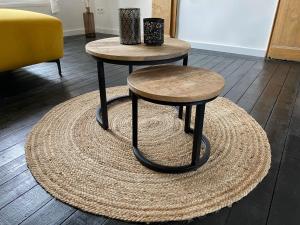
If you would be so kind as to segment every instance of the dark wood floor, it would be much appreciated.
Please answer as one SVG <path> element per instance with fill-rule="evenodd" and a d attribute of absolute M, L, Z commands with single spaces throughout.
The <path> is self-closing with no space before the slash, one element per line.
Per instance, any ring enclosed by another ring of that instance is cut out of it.
<path fill-rule="evenodd" d="M 247 111 L 263 126 L 267 133 L 272 147 L 272 166 L 268 175 L 258 187 L 246 197 L 229 208 L 225 208 L 218 212 L 189 221 L 169 224 L 236 225 L 300 225 L 300 90 L 299 86 L 300 76 L 300 63 L 277 61 L 265 61 L 259 58 L 197 50 L 191 50 L 189 64 L 214 70 L 223 75 L 226 80 L 226 85 L 223 95 L 235 102 Z M 27 167 L 24 155 L 24 145 L 26 136 L 30 131 L 33 125 L 52 107 L 75 96 L 97 89 L 96 65 L 94 60 L 85 54 L 84 46 L 87 41 L 82 35 L 65 38 L 65 56 L 62 60 L 63 78 L 59 78 L 55 63 L 45 63 L 21 69 L 8 73 L 0 74 L 0 224 L 103 224 L 130 224 L 103 217 L 89 214 L 76 209 L 53 198 L 48 194 L 37 184 Z M 116 65 L 106 65 L 108 86 L 125 85 L 128 68 Z M 105 37 L 98 34 L 98 38 Z"/>

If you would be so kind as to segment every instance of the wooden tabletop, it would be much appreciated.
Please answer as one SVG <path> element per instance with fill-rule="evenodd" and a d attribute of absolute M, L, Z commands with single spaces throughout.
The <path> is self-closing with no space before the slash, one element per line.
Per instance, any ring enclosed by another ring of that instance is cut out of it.
<path fill-rule="evenodd" d="M 182 56 L 188 53 L 191 47 L 189 43 L 184 41 L 172 38 L 165 37 L 165 41 L 163 45 L 159 46 L 148 46 L 144 44 L 134 45 L 121 45 L 119 37 L 110 38 L 102 39 L 90 42 L 86 46 L 86 52 L 96 57 L 104 59 L 124 61 L 149 61 L 169 59 Z"/>
<path fill-rule="evenodd" d="M 130 90 L 143 97 L 155 100 L 171 102 L 193 102 L 205 100 L 208 100 L 217 96 L 221 93 L 224 87 L 224 78 L 220 75 L 212 71 L 202 68 L 168 65 L 156 66 L 138 70 L 129 75 L 127 79 Z"/>

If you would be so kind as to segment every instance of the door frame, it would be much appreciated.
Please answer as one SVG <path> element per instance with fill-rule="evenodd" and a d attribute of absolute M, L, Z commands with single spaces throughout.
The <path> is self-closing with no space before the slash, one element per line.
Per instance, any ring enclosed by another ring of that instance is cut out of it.
<path fill-rule="evenodd" d="M 169 32 L 165 34 L 173 38 L 175 38 L 177 35 L 177 30 L 178 16 L 179 0 L 170 0 L 170 9 L 168 9 L 168 13 L 167 11 L 169 21 L 170 21 L 168 25 L 169 31 Z M 157 0 L 158 2 L 162 1 L 163 2 L 166 0 Z M 153 2 L 152 0 L 152 11 L 153 9 Z M 152 17 L 153 15 L 153 10 L 152 12 Z M 166 23 L 165 26 L 167 25 Z M 157 5 L 157 2 L 156 3 Z"/>
<path fill-rule="evenodd" d="M 269 39 L 266 53 L 265 58 L 270 58 L 269 56 L 269 52 L 271 44 L 271 43 L 273 36 L 274 30 L 278 15 L 279 9 L 281 2 L 281 0 L 278 0 L 277 3 L 276 10 L 272 26 L 271 33 L 269 37 Z"/>
<path fill-rule="evenodd" d="M 170 37 L 175 38 L 177 35 L 177 28 L 179 15 L 178 10 L 179 12 L 179 0 L 172 0 L 171 3 L 171 10 L 170 27 Z"/>

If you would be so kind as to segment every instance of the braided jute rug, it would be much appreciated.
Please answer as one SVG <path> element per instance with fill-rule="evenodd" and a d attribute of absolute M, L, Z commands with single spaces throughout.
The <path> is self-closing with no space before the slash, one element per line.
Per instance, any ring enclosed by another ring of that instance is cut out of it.
<path fill-rule="evenodd" d="M 256 121 L 243 110 L 229 100 L 221 97 L 207 104 L 205 118 L 204 133 L 211 142 L 211 155 L 207 163 L 196 171 L 178 175 L 157 173 L 146 168 L 139 163 L 134 156 L 131 149 L 131 101 L 124 101 L 109 107 L 109 120 L 110 130 L 104 131 L 97 123 L 95 117 L 95 111 L 99 101 L 99 94 L 97 90 L 74 98 L 55 107 L 42 118 L 29 135 L 26 146 L 26 158 L 32 174 L 45 189 L 56 198 L 73 206 L 89 212 L 123 220 L 146 222 L 184 220 L 205 215 L 230 205 L 248 194 L 266 175 L 270 167 L 271 157 L 270 147 L 266 134 Z M 177 112 L 174 107 L 157 105 L 140 100 L 139 107 L 139 146 L 146 156 L 157 162 L 168 165 L 179 165 L 188 163 L 191 157 L 192 141 L 192 135 L 184 134 L 184 122 L 177 118 Z M 129 93 L 127 87 L 123 86 L 108 89 L 108 98 Z"/>

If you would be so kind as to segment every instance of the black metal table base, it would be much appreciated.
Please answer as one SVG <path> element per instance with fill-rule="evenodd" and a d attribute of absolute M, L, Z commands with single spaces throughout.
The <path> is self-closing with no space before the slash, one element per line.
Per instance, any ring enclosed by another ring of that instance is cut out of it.
<path fill-rule="evenodd" d="M 135 147 L 133 147 L 133 152 L 135 156 L 141 164 L 150 169 L 157 172 L 170 173 L 182 173 L 196 170 L 204 164 L 206 163 L 209 158 L 210 154 L 210 144 L 208 140 L 205 136 L 202 136 L 202 144 L 206 146 L 205 147 L 203 155 L 199 160 L 198 164 L 196 165 L 191 164 L 180 166 L 168 166 L 159 164 L 147 159 L 139 149 Z"/>
<path fill-rule="evenodd" d="M 98 107 L 97 110 L 96 115 L 96 119 L 99 124 L 102 128 L 106 130 L 109 128 L 108 119 L 108 105 L 111 103 L 121 99 L 127 98 L 130 96 L 123 96 L 117 97 L 108 101 L 107 102 L 106 91 L 106 85 L 105 78 L 104 63 L 116 64 L 121 65 L 125 65 L 129 66 L 129 72 L 130 74 L 133 70 L 133 66 L 137 66 L 154 65 L 164 64 L 174 62 L 181 60 L 183 60 L 183 65 L 187 67 L 188 61 L 188 54 L 180 56 L 174 58 L 162 60 L 144 61 L 123 61 L 103 59 L 95 57 L 97 61 L 98 77 L 99 86 L 100 98 L 101 107 Z M 179 118 L 182 118 L 183 108 L 181 105 L 179 108 L 179 115 L 178 113 Z"/>
<path fill-rule="evenodd" d="M 107 130 L 108 128 L 109 127 L 104 125 L 109 123 L 108 122 L 108 120 L 105 124 L 102 119 L 103 111 L 102 113 L 103 108 L 99 105 L 96 110 L 96 119 L 98 123 L 103 129 Z M 129 95 L 125 95 L 121 96 L 118 96 L 107 101 L 106 104 L 107 105 L 106 107 L 115 102 L 120 101 L 127 100 L 131 100 L 131 96 Z M 182 119 L 183 111 L 183 106 L 179 106 L 181 107 L 178 107 L 178 116 L 181 120 Z"/>
<path fill-rule="evenodd" d="M 108 121 L 104 122 L 103 121 L 101 114 L 102 116 L 103 114 L 103 108 L 100 106 L 98 106 L 96 112 L 96 119 L 99 124 L 103 129 L 107 130 L 108 128 Z M 122 96 L 118 96 L 107 101 L 106 104 L 107 106 L 106 107 L 111 104 L 117 101 L 120 101 L 128 99 L 129 101 L 131 98 L 131 96 L 129 95 L 126 95 Z M 107 126 L 104 125 L 107 124 Z"/>
<path fill-rule="evenodd" d="M 209 141 L 203 134 L 203 125 L 204 119 L 205 107 L 205 103 L 214 99 L 211 99 L 203 101 L 186 103 L 177 103 L 171 102 L 161 101 L 150 99 L 143 97 L 131 92 L 132 104 L 132 145 L 134 154 L 141 164 L 150 169 L 158 172 L 167 173 L 182 173 L 196 170 L 204 164 L 209 159 L 210 153 L 210 145 Z M 191 163 L 187 165 L 179 166 L 168 166 L 159 164 L 147 159 L 138 147 L 138 100 L 139 98 L 150 102 L 163 105 L 167 105 L 183 107 L 184 106 L 186 107 L 185 118 L 185 122 L 184 131 L 187 133 L 193 133 L 193 147 L 192 152 Z M 190 128 L 192 105 L 196 105 L 195 125 L 194 129 Z M 202 157 L 200 153 L 202 143 L 205 147 Z"/>

